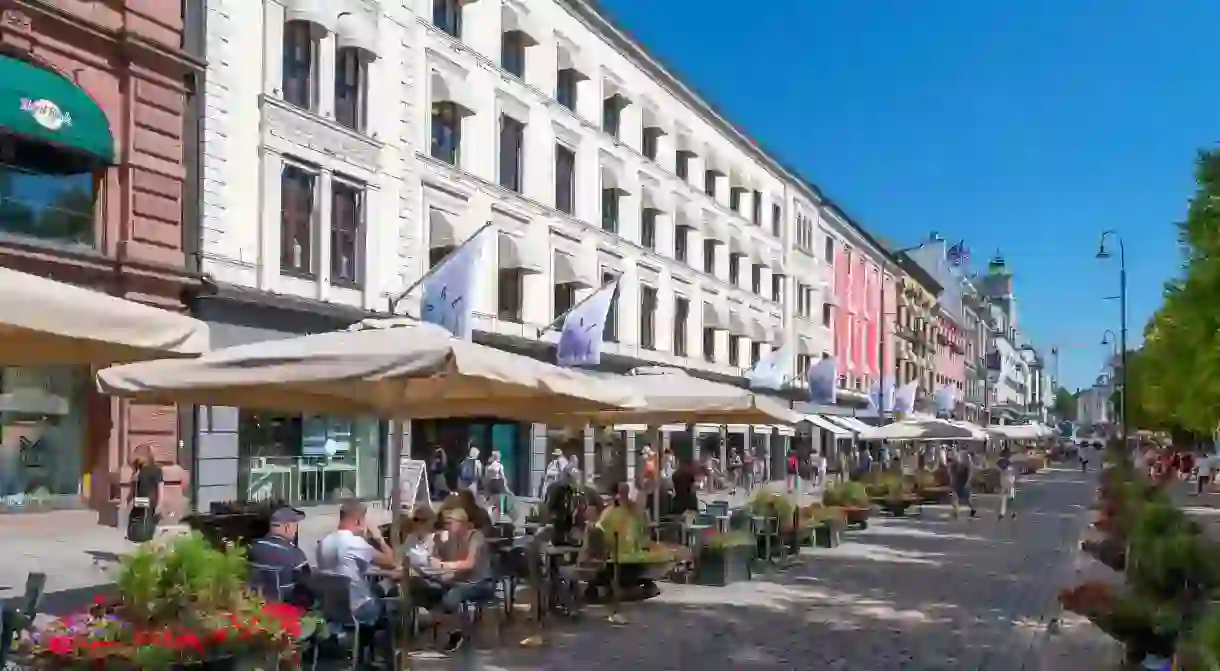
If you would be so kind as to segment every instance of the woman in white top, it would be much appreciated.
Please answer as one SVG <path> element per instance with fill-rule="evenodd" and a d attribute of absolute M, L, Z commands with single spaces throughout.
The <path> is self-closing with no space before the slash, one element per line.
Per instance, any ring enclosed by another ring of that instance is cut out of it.
<path fill-rule="evenodd" d="M 1197 459 L 1196 495 L 1201 495 L 1208 487 L 1211 480 L 1214 457 L 1202 452 Z"/>
<path fill-rule="evenodd" d="M 433 564 L 432 558 L 436 548 L 436 515 L 429 505 L 420 505 L 413 510 L 411 518 L 406 526 L 404 543 L 408 563 L 412 566 L 418 568 L 427 567 Z"/>

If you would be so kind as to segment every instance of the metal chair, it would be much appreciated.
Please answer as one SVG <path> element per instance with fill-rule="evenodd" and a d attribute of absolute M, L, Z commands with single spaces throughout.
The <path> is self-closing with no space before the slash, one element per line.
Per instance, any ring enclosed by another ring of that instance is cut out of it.
<path fill-rule="evenodd" d="M 273 566 L 250 562 L 249 567 L 250 571 L 249 584 L 266 599 L 277 602 L 283 601 L 284 596 L 279 568 Z"/>
<path fill-rule="evenodd" d="M 47 577 L 45 573 L 35 572 L 28 574 L 24 593 L 15 607 L 10 604 L 0 607 L 0 669 L 6 668 L 8 657 L 17 635 L 32 626 L 37 615 L 45 589 Z"/>
<path fill-rule="evenodd" d="M 704 512 L 715 517 L 728 516 L 730 509 L 730 502 L 726 500 L 714 500 L 706 505 Z"/>
<path fill-rule="evenodd" d="M 364 659 L 363 653 L 372 649 L 372 639 L 379 627 L 360 622 L 356 617 L 354 605 L 351 599 L 351 583 L 347 577 L 339 573 L 327 571 L 314 571 L 310 576 L 310 589 L 318 600 L 321 612 L 327 623 L 340 628 L 343 632 L 351 635 L 352 643 L 350 651 L 353 662 L 353 669 L 360 668 Z M 313 662 L 316 667 L 319 647 L 315 645 Z"/>

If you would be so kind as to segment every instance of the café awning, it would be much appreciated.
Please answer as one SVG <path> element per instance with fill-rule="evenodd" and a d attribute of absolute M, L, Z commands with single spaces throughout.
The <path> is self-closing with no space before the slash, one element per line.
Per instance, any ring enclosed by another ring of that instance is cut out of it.
<path fill-rule="evenodd" d="M 10 134 L 50 144 L 66 150 L 86 155 L 103 164 L 114 164 L 114 142 L 108 118 L 96 102 L 82 89 L 73 82 L 53 71 L 12 57 L 0 56 L 0 125 Z"/>

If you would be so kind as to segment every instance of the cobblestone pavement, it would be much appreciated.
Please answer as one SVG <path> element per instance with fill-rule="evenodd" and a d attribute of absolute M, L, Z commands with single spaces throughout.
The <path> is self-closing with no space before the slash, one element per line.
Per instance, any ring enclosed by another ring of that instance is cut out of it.
<path fill-rule="evenodd" d="M 608 671 L 612 669 L 742 671 L 791 669 L 1037 671 L 1054 668 L 1039 662 L 1048 619 L 1059 615 L 1054 600 L 1057 589 L 1078 577 L 1077 546 L 1094 492 L 1094 475 L 1055 468 L 1021 483 L 1018 520 L 995 520 L 995 498 L 983 496 L 978 519 L 951 520 L 946 507 L 930 506 L 910 518 L 877 520 L 867 531 L 849 532 L 846 544 L 833 550 L 807 550 L 794 566 L 724 588 L 666 584 L 660 597 L 623 607 L 624 624 L 609 624 L 603 611 L 590 608 L 581 624 L 558 623 L 547 631 L 543 648 L 520 648 L 516 632 L 498 637 L 484 629 L 472 652 L 453 659 L 425 649 L 412 655 L 412 668 L 423 671 L 480 668 L 492 671 L 555 670 Z M 1075 668 L 1104 669 L 1105 663 L 1083 660 Z"/>

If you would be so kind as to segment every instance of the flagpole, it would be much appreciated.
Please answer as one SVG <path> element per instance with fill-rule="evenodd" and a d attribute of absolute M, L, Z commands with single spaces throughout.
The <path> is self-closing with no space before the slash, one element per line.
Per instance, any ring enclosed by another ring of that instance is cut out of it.
<path fill-rule="evenodd" d="M 582 306 L 596 295 L 600 291 L 621 279 L 621 274 L 615 276 L 614 280 L 603 285 L 589 294 L 559 315 L 550 323 L 537 331 L 536 339 L 541 339 L 542 335 L 549 331 L 553 330 L 556 326 L 561 325 L 568 315 Z"/>
<path fill-rule="evenodd" d="M 431 266 L 420 278 L 394 297 L 388 297 L 389 314 L 394 314 L 399 303 L 403 300 L 413 291 L 422 285 L 437 272 L 452 258 L 468 244 L 493 225 L 489 220 L 461 244 L 451 250 L 437 263 Z"/>

